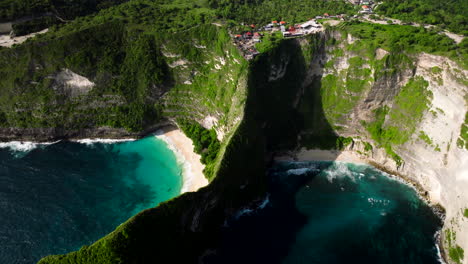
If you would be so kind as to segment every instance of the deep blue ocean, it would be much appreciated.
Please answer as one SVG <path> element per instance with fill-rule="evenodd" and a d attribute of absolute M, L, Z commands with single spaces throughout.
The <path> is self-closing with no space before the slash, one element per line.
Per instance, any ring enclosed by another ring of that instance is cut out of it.
<path fill-rule="evenodd" d="M 256 206 L 242 210 L 232 219 L 226 223 L 221 243 L 205 258 L 207 263 L 275 263 L 294 264 L 301 263 L 332 264 L 431 264 L 440 263 L 435 234 L 441 228 L 441 223 L 430 207 L 421 200 L 412 188 L 370 166 L 335 162 L 282 162 L 274 165 L 269 174 L 270 183 L 268 196 Z"/>
<path fill-rule="evenodd" d="M 95 143 L 87 144 L 72 142 L 60 142 L 45 146 L 17 146 L 17 144 L 4 144 L 0 151 L 0 264 L 35 263 L 42 257 L 51 254 L 61 254 L 79 249 L 83 245 L 91 243 L 115 229 L 119 225 L 141 210 L 153 207 L 162 202 L 180 194 L 182 183 L 181 170 L 173 153 L 162 140 L 153 136 L 137 141 L 108 144 Z"/>
<path fill-rule="evenodd" d="M 284 162 L 275 164 L 269 171 L 269 185 L 268 196 L 255 207 L 242 210 L 225 224 L 222 239 L 212 253 L 204 257 L 205 263 L 290 263 L 347 264 L 358 263 L 425 264 L 440 263 L 434 234 L 440 229 L 441 222 L 428 206 L 420 200 L 413 189 L 369 166 L 342 163 L 318 162 Z M 109 144 L 96 143 L 88 144 L 69 142 L 60 142 L 23 151 L 0 144 L 0 264 L 34 263 L 44 255 L 59 254 L 79 249 L 83 244 L 89 244 L 115 229 L 120 224 L 141 210 L 152 207 L 179 194 L 182 186 L 181 167 L 176 158 L 164 142 L 154 137 L 149 137 L 138 141 Z"/>

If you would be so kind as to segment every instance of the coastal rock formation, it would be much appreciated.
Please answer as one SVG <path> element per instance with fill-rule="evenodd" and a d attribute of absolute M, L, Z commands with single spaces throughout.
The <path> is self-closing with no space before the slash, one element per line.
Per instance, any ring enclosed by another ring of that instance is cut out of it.
<path fill-rule="evenodd" d="M 100 16 L 83 26 L 77 22 L 76 31 L 56 31 L 9 50 L 0 50 L 0 72 L 5 78 L 0 80 L 0 141 L 19 140 L 52 141 L 57 139 L 99 137 L 140 137 L 164 125 L 189 120 L 218 131 L 221 147 L 211 166 L 211 183 L 197 192 L 184 194 L 155 208 L 143 211 L 94 244 L 67 255 L 46 257 L 40 263 L 95 263 L 202 262 L 204 256 L 212 254 L 226 221 L 245 208 L 258 207 L 265 199 L 267 189 L 266 172 L 273 156 L 286 152 L 319 149 L 334 150 L 331 160 L 336 158 L 346 149 L 383 168 L 411 179 L 427 191 L 430 201 L 442 205 L 446 210 L 443 244 L 447 253 L 458 247 L 468 250 L 468 228 L 462 212 L 468 206 L 467 165 L 466 134 L 467 90 L 467 72 L 454 59 L 413 50 L 399 50 L 384 40 L 377 46 L 368 40 L 385 29 L 372 29 L 366 40 L 365 27 L 356 30 L 353 25 L 328 29 L 322 33 L 301 38 L 277 41 L 256 58 L 247 62 L 232 43 L 228 30 L 222 26 L 207 24 L 193 26 L 176 24 L 173 31 L 167 31 L 166 25 L 149 16 L 154 32 L 142 34 L 122 21 L 109 20 L 103 24 Z M 139 14 L 141 6 L 130 1 L 119 13 L 135 7 L 134 13 Z M 108 14 L 104 10 L 101 17 L 113 17 L 113 12 Z M 163 11 L 157 5 L 153 11 L 157 14 Z M 152 7 L 144 5 L 145 13 Z"/>
<path fill-rule="evenodd" d="M 362 56 L 362 50 L 353 50 L 352 48 L 357 39 L 348 35 L 345 39 L 336 31 L 321 36 L 323 42 L 335 39 L 336 45 L 329 45 L 315 53 L 307 75 L 310 83 L 306 82 L 301 97 L 302 104 L 313 101 L 306 88 L 314 82 L 320 82 L 322 86 L 314 86 L 309 92 L 320 93 L 326 117 L 338 136 L 350 139 L 351 144 L 344 148 L 370 163 L 392 172 L 399 174 L 418 184 L 433 205 L 438 204 L 446 208 L 442 240 L 447 255 L 458 246 L 468 251 L 468 222 L 463 213 L 468 204 L 468 151 L 465 144 L 466 132 L 462 129 L 466 124 L 468 85 L 468 71 L 452 60 L 446 57 L 422 53 L 408 53 L 404 60 L 398 60 L 393 66 L 387 62 L 393 54 L 380 48 L 375 51 L 375 56 Z M 297 156 L 307 157 L 306 150 L 317 147 L 304 142 Z M 306 128 L 301 135 L 315 134 L 314 128 Z M 334 89 L 334 95 L 324 91 Z M 302 42 L 304 47 L 310 44 Z M 381 61 L 386 61 L 382 67 Z"/>

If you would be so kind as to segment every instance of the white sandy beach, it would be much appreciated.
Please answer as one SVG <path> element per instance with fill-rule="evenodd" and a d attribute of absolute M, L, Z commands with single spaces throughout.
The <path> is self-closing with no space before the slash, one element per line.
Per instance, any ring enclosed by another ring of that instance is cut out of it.
<path fill-rule="evenodd" d="M 156 134 L 157 138 L 164 140 L 169 146 L 169 147 L 176 155 L 178 162 L 183 165 L 183 184 L 181 193 L 190 192 L 194 192 L 203 187 L 209 184 L 203 173 L 204 166 L 200 160 L 201 156 L 194 152 L 194 147 L 192 142 L 180 129 L 165 128 Z"/>
<path fill-rule="evenodd" d="M 275 157 L 275 160 L 280 161 L 293 161 L 291 160 L 300 161 L 340 161 L 354 163 L 360 163 L 367 164 L 370 162 L 366 158 L 353 151 L 346 150 L 342 151 L 330 150 L 312 149 L 308 150 L 302 149 L 296 153 L 292 153 L 289 155 L 284 155 Z"/>

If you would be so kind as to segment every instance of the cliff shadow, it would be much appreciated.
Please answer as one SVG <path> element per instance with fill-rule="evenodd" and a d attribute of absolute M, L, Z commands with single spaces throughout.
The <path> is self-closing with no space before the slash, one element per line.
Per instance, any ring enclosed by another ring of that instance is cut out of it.
<path fill-rule="evenodd" d="M 249 82 L 251 92 L 246 108 L 250 118 L 254 118 L 264 138 L 267 158 L 266 185 L 267 198 L 256 207 L 242 210 L 229 221 L 223 231 L 220 245 L 214 249 L 214 253 L 204 258 L 204 263 L 281 263 L 288 255 L 295 241 L 297 235 L 307 223 L 307 217 L 296 209 L 296 194 L 310 182 L 313 181 L 318 172 L 314 171 L 289 177 L 282 167 L 284 164 L 275 162 L 275 157 L 298 150 L 302 146 L 309 148 L 331 149 L 335 148 L 338 137 L 325 116 L 320 91 L 323 72 L 324 41 L 314 36 L 307 40 L 313 42 L 312 62 L 306 61 L 300 40 L 287 40 L 266 54 L 262 54 L 251 64 Z M 333 152 L 332 161 L 340 152 Z M 329 165 L 324 165 L 322 171 Z"/>
<path fill-rule="evenodd" d="M 248 93 L 243 119 L 227 144 L 215 179 L 206 187 L 195 193 L 187 193 L 138 214 L 98 243 L 66 256 L 71 259 L 77 254 L 88 263 L 97 263 L 101 256 L 110 256 L 123 262 L 132 263 L 172 262 L 183 263 L 280 263 L 288 255 L 298 233 L 307 222 L 307 218 L 296 209 L 296 194 L 308 182 L 314 179 L 314 173 L 300 175 L 282 180 L 276 177 L 273 157 L 279 153 L 297 149 L 305 129 L 316 128 L 315 142 L 320 142 L 324 138 L 337 139 L 330 125 L 327 124 L 320 98 L 316 96 L 308 96 L 320 94 L 319 86 L 308 77 L 311 66 L 304 55 L 300 40 L 292 39 L 281 42 L 268 52 L 261 55 L 249 64 Z M 308 40 L 316 43 L 312 53 L 314 59 L 323 50 L 324 41 L 312 38 Z M 55 258 L 64 258 L 60 256 L 47 259 L 42 263 L 52 263 Z M 317 103 L 318 104 L 304 110 L 305 105 Z M 264 256 L 268 254 L 268 262 L 263 261 Z M 300 99 L 307 95 L 307 101 Z M 103 243 L 111 246 L 101 247 Z"/>

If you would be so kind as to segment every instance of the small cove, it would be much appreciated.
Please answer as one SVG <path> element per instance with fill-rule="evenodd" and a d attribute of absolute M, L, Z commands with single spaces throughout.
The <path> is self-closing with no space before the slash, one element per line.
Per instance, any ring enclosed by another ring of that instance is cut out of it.
<path fill-rule="evenodd" d="M 81 143 L 75 142 L 56 142 L 52 144 L 34 144 L 4 143 L 0 149 L 0 243 L 0 263 L 36 263 L 41 257 L 51 254 L 61 254 L 78 249 L 83 245 L 92 243 L 113 230 L 119 225 L 135 214 L 142 210 L 153 207 L 162 202 L 179 195 L 182 187 L 182 169 L 174 154 L 163 140 L 152 136 L 136 141 L 98 143 L 94 142 Z"/>
<path fill-rule="evenodd" d="M 275 164 L 270 171 L 269 176 L 270 182 L 269 187 L 268 204 L 238 216 L 228 222 L 224 230 L 222 242 L 213 255 L 207 257 L 208 263 L 330 263 L 388 263 L 435 264 L 440 262 L 435 235 L 440 228 L 442 223 L 427 204 L 419 198 L 414 189 L 370 166 L 339 162 L 281 162 Z"/>

